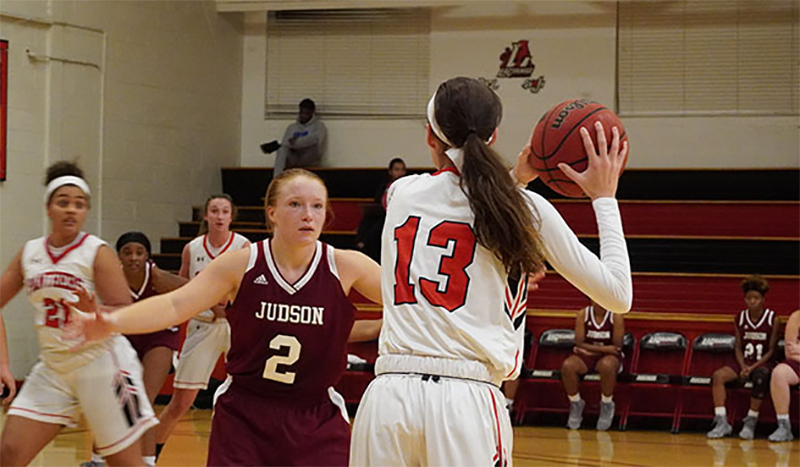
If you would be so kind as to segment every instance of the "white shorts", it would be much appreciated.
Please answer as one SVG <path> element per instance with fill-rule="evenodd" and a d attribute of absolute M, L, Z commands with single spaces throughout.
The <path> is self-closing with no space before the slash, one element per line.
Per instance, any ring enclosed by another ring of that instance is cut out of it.
<path fill-rule="evenodd" d="M 82 409 L 93 435 L 97 453 L 104 457 L 120 452 L 134 443 L 150 428 L 158 423 L 147 397 L 142 379 L 142 367 L 133 348 L 123 336 L 116 336 L 110 349 L 86 364 L 68 373 L 58 373 L 39 360 L 26 379 L 19 394 L 12 403 L 9 414 L 57 425 L 76 426 Z"/>
<path fill-rule="evenodd" d="M 416 374 L 397 374 L 388 373 L 377 376 L 369 385 L 361 401 L 355 418 L 351 441 L 350 466 L 448 466 L 490 465 L 512 466 L 513 432 L 505 404 L 505 398 L 499 389 L 491 384 L 472 380 Z"/>
<path fill-rule="evenodd" d="M 230 347 L 230 325 L 225 318 L 209 323 L 193 319 L 188 323 L 186 338 L 181 351 L 173 386 L 177 388 L 188 389 L 206 389 L 210 378 L 220 354 L 227 354 Z"/>

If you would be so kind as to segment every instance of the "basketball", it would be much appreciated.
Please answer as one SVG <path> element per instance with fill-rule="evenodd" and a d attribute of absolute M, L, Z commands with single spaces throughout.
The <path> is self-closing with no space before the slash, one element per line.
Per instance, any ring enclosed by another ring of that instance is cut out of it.
<path fill-rule="evenodd" d="M 550 189 L 570 198 L 586 197 L 581 188 L 564 174 L 557 166 L 563 161 L 579 172 L 584 171 L 589 164 L 579 129 L 584 126 L 590 133 L 597 149 L 597 136 L 594 124 L 598 121 L 602 123 L 609 147 L 612 140 L 612 127 L 617 126 L 620 134 L 620 151 L 623 141 L 627 141 L 627 135 L 621 122 L 614 112 L 601 104 L 587 99 L 573 99 L 554 106 L 543 115 L 534 129 L 531 141 L 530 165 L 538 172 L 540 178 Z"/>

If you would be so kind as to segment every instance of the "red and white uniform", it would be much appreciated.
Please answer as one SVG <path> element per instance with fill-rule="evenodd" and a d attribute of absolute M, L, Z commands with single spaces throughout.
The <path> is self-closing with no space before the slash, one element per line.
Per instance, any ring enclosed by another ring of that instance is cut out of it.
<path fill-rule="evenodd" d="M 26 379 L 20 393 L 12 404 L 8 413 L 47 423 L 75 426 L 82 410 L 93 432 L 98 453 L 104 456 L 116 453 L 131 445 L 148 429 L 158 423 L 147 398 L 142 380 L 142 368 L 132 347 L 123 336 L 115 336 L 76 351 L 70 349 L 72 343 L 61 341 L 62 329 L 69 319 L 68 301 L 74 300 L 73 292 L 82 287 L 94 293 L 94 264 L 98 249 L 106 243 L 91 234 L 80 233 L 71 244 L 57 249 L 50 246 L 48 236 L 28 241 L 23 248 L 21 261 L 25 288 L 35 309 L 35 323 L 41 350 L 40 359 Z"/>
<path fill-rule="evenodd" d="M 227 320 L 223 318 L 214 320 L 213 310 L 206 310 L 199 314 L 197 318 L 190 320 L 187 329 L 186 337 L 180 355 L 174 382 L 174 387 L 186 389 L 205 389 L 220 355 L 227 352 L 230 347 L 230 328 Z M 227 251 L 232 251 L 243 248 L 248 241 L 244 236 L 231 232 L 227 241 L 219 248 L 214 248 L 208 240 L 208 235 L 203 235 L 192 240 L 189 244 L 190 261 L 189 270 L 189 279 L 194 277 L 216 258 Z"/>
<path fill-rule="evenodd" d="M 350 465 L 439 465 L 511 465 L 512 430 L 499 385 L 503 380 L 516 378 L 522 365 L 526 305 L 526 280 L 509 276 L 495 255 L 475 241 L 474 216 L 455 169 L 445 169 L 434 174 L 409 176 L 397 180 L 389 189 L 388 207 L 382 242 L 382 287 L 384 318 L 375 370 L 377 376 L 364 395 L 355 421 Z M 521 190 L 533 209 L 548 261 L 561 275 L 608 310 L 628 311 L 632 297 L 630 267 L 617 204 L 615 199 L 600 199 L 593 202 L 599 226 L 602 260 L 583 247 L 553 206 L 538 194 Z M 402 424 L 405 430 L 393 429 Z"/>
<path fill-rule="evenodd" d="M 766 308 L 756 323 L 752 320 L 748 309 L 740 311 L 736 319 L 736 326 L 741 338 L 742 350 L 745 363 L 749 366 L 755 364 L 769 349 L 769 344 L 776 312 Z"/>

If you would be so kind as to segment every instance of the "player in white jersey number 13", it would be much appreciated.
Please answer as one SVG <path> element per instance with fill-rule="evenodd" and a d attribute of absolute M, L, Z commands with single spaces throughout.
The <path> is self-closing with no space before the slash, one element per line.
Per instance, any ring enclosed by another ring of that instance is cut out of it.
<path fill-rule="evenodd" d="M 503 110 L 499 99 L 488 87 L 470 78 L 455 78 L 441 84 L 429 104 L 427 142 L 438 173 L 403 177 L 390 187 L 382 244 L 382 290 L 384 314 L 375 378 L 368 388 L 360 404 L 353 428 L 350 465 L 511 465 L 513 433 L 499 386 L 503 380 L 516 378 L 521 368 L 527 294 L 527 272 L 539 271 L 546 259 L 560 274 L 603 307 L 616 313 L 628 312 L 632 299 L 630 267 L 615 195 L 619 174 L 627 154 L 627 145 L 620 146 L 617 128 L 610 146 L 599 130 L 597 151 L 585 129 L 581 130 L 590 165 L 582 174 L 562 166 L 562 170 L 591 198 L 597 218 L 602 258 L 584 248 L 549 201 L 517 186 L 536 177 L 527 164 L 526 147 L 511 175 L 492 147 Z"/>
<path fill-rule="evenodd" d="M 122 336 L 110 336 L 78 351 L 70 350 L 70 344 L 62 340 L 63 329 L 71 317 L 68 305 L 79 289 L 95 292 L 106 306 L 117 306 L 132 303 L 127 283 L 115 254 L 101 239 L 81 231 L 90 206 L 90 190 L 77 165 L 67 162 L 57 162 L 48 169 L 45 201 L 50 224 L 50 235 L 29 241 L 7 267 L 0 279 L 0 307 L 5 306 L 24 286 L 35 309 L 35 322 L 41 354 L 40 361 L 33 367 L 20 392 L 11 404 L 0 442 L 0 465 L 27 465 L 66 426 L 76 426 L 82 411 L 92 431 L 98 452 L 111 465 L 142 465 L 139 437 L 158 422 L 147 398 L 142 380 L 142 368 L 130 343 Z M 0 374 L 7 374 L 8 353 L 5 333 L 0 331 Z"/>

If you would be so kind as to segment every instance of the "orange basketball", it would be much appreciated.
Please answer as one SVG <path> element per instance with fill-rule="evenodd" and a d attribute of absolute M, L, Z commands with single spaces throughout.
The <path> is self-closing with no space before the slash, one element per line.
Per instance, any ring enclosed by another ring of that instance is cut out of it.
<path fill-rule="evenodd" d="M 620 134 L 620 149 L 623 141 L 628 141 L 624 127 L 616 114 L 611 110 L 599 103 L 584 99 L 573 99 L 554 106 L 544 114 L 535 127 L 531 141 L 531 154 L 529 160 L 531 165 L 538 173 L 541 180 L 551 189 L 567 197 L 576 198 L 586 197 L 582 189 L 565 175 L 557 166 L 563 161 L 579 172 L 584 171 L 589 164 L 579 129 L 584 126 L 590 133 L 597 149 L 597 136 L 594 124 L 598 121 L 602 123 L 609 147 L 612 140 L 612 127 L 616 126 Z"/>

